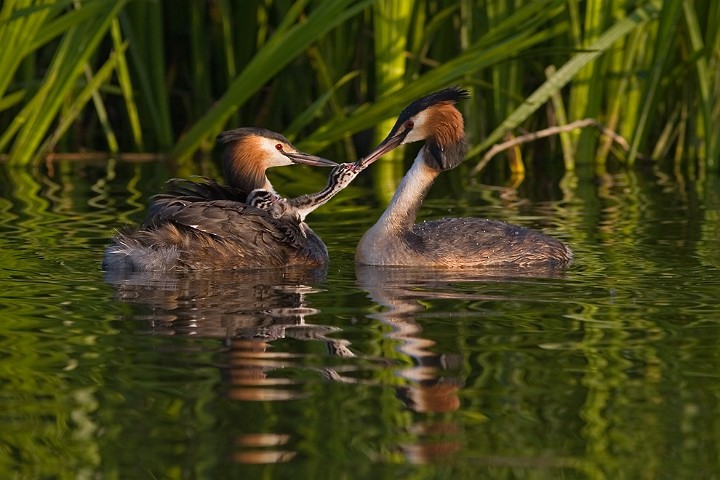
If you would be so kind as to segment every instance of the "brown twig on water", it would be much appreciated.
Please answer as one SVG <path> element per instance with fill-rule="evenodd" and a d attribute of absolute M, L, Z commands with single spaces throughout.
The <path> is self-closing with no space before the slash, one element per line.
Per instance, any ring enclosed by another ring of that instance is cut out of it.
<path fill-rule="evenodd" d="M 605 135 L 609 137 L 627 152 L 630 148 L 628 143 L 622 136 L 607 128 L 595 119 L 587 118 L 572 122 L 568 124 L 560 126 L 549 127 L 545 129 L 519 136 L 499 144 L 494 145 L 483 157 L 477 165 L 472 169 L 471 175 L 477 175 L 489 162 L 494 156 L 503 151 L 520 144 L 529 142 L 568 131 L 592 126 L 598 129 Z"/>

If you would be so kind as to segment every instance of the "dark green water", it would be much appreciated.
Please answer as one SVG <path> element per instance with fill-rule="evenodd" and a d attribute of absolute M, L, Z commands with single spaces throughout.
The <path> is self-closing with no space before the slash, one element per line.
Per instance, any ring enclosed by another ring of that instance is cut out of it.
<path fill-rule="evenodd" d="M 352 260 L 355 243 L 380 214 L 366 180 L 308 219 L 328 245 L 332 261 L 328 271 L 309 279 L 293 274 L 219 274 L 178 277 L 106 278 L 100 270 L 102 251 L 115 226 L 141 218 L 146 201 L 171 173 L 160 164 L 69 164 L 58 164 L 52 175 L 0 166 L 0 478 L 593 478 L 718 478 L 720 474 L 720 272 L 720 184 L 716 177 L 694 185 L 651 170 L 609 175 L 596 183 L 557 189 L 557 179 L 528 178 L 517 193 L 463 184 L 458 173 L 439 183 L 423 211 L 426 216 L 488 216 L 542 229 L 571 244 L 578 260 L 563 278 L 483 277 L 469 274 L 356 268 Z M 302 189 L 285 176 L 275 180 L 281 192 Z"/>

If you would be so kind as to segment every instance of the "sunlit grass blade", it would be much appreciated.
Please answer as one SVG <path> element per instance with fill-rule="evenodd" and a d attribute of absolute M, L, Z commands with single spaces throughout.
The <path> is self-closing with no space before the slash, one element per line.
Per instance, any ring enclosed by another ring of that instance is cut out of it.
<path fill-rule="evenodd" d="M 617 95 L 623 95 L 616 100 L 619 104 L 619 114 L 617 128 L 620 134 L 628 138 L 633 136 L 640 113 L 640 105 L 646 82 L 645 73 L 649 68 L 652 52 L 648 45 L 652 43 L 657 31 L 656 25 L 648 24 L 646 28 L 638 29 L 632 32 L 626 45 L 627 56 L 625 66 L 627 83 L 624 90 L 619 90 Z"/>
<path fill-rule="evenodd" d="M 3 2 L 0 12 L 0 56 L 0 100 L 4 97 L 6 92 L 23 60 L 29 53 L 28 47 L 41 29 L 43 25 L 52 14 L 52 8 L 41 6 L 34 6 L 32 1 L 9 1 Z"/>
<path fill-rule="evenodd" d="M 373 24 L 375 57 L 375 85 L 378 91 L 388 94 L 400 89 L 404 83 L 408 29 L 410 24 L 412 6 L 410 2 L 378 2 L 373 7 Z"/>
<path fill-rule="evenodd" d="M 597 90 L 602 86 L 598 62 L 591 61 L 586 63 L 573 74 L 573 84 L 569 102 L 570 108 L 569 117 L 575 119 L 596 116 L 596 107 L 590 107 L 592 101 L 596 106 L 601 96 Z M 587 50 L 594 50 L 594 45 L 602 33 L 602 27 L 603 11 L 606 3 L 601 0 L 588 0 L 585 4 L 585 17 L 582 29 L 584 33 L 583 41 L 575 48 Z M 589 95 L 592 90 L 593 94 Z"/>
<path fill-rule="evenodd" d="M 562 132 L 559 134 L 561 143 L 565 169 L 567 171 L 573 171 L 575 167 L 574 149 L 572 139 L 569 132 Z M 557 90 L 552 93 L 551 98 L 553 107 L 553 111 L 558 125 L 564 125 L 568 123 L 568 120 L 565 105 L 560 90 Z M 546 69 L 546 76 L 551 77 L 556 71 L 555 66 L 551 66 Z"/>
<path fill-rule="evenodd" d="M 605 117 L 605 124 L 607 128 L 616 132 L 622 124 L 621 120 L 637 116 L 635 105 L 639 102 L 638 82 L 633 74 L 633 70 L 639 62 L 637 58 L 641 43 L 647 32 L 637 29 L 628 35 L 622 55 L 618 55 L 621 59 L 622 63 L 619 69 L 621 76 L 620 80 L 616 82 L 613 89 L 608 91 L 606 96 Z M 595 156 L 598 163 L 604 165 L 613 143 L 610 137 L 606 136 L 603 141 Z M 632 130 L 628 132 L 619 132 L 628 135 Z M 636 85 L 633 89 L 630 85 Z"/>
<path fill-rule="evenodd" d="M 695 79 L 699 88 L 699 102 L 700 118 L 697 124 L 696 134 L 699 138 L 699 149 L 698 154 L 700 158 L 707 158 L 714 159 L 714 145 L 718 141 L 712 137 L 712 121 L 710 83 L 712 76 L 709 71 L 707 59 L 702 53 L 705 49 L 702 33 L 694 6 L 691 2 L 685 1 L 682 4 L 683 14 L 692 49 L 697 55 L 693 64 L 695 68 Z"/>
<path fill-rule="evenodd" d="M 407 40 L 413 6 L 413 2 L 377 2 L 373 7 L 373 16 L 375 75 L 374 81 L 377 91 L 384 95 L 390 95 L 401 89 L 405 82 Z M 398 163 L 402 156 L 402 152 L 397 150 L 384 156 L 373 170 L 373 175 L 376 194 L 384 203 L 388 203 L 397 185 L 397 180 L 402 174 L 403 166 Z M 394 118 L 389 118 L 380 122 L 375 129 L 375 143 L 379 143 L 394 124 Z"/>
<path fill-rule="evenodd" d="M 108 151 L 115 154 L 119 151 L 119 148 L 116 136 L 112 125 L 109 120 L 106 108 L 102 97 L 99 91 L 100 85 L 95 88 L 91 89 L 91 95 L 97 116 L 105 134 Z M 89 65 L 86 65 L 84 71 L 88 84 L 95 84 L 92 72 Z M 113 70 L 116 66 L 116 62 L 113 67 Z M 35 159 L 40 160 L 39 156 Z"/>
<path fill-rule="evenodd" d="M 0 99 L 0 112 L 8 109 L 21 102 L 26 96 L 28 92 L 24 90 L 18 90 Z"/>
<path fill-rule="evenodd" d="M 89 76 L 90 80 L 80 92 L 75 96 L 73 101 L 63 113 L 57 126 L 50 137 L 39 147 L 34 157 L 34 161 L 38 161 L 54 148 L 60 138 L 70 127 L 85 106 L 94 95 L 98 95 L 100 88 L 109 81 L 118 64 L 120 56 L 124 51 L 113 52 L 108 60 L 96 74 Z M 117 144 L 114 139 L 114 135 L 111 128 L 109 129 L 111 135 L 108 139 L 110 151 L 118 151 Z"/>
<path fill-rule="evenodd" d="M 141 151 L 144 150 L 144 146 L 142 126 L 136 105 L 134 91 L 125 53 L 128 42 L 123 42 L 119 20 L 116 18 L 112 20 L 111 33 L 117 61 L 116 71 L 118 80 L 124 100 L 124 104 L 127 112 L 129 125 L 136 148 Z"/>
<path fill-rule="evenodd" d="M 33 51 L 48 43 L 69 30 L 73 27 L 84 22 L 89 21 L 101 14 L 107 9 L 107 5 L 104 5 L 102 1 L 96 1 L 83 3 L 81 7 L 65 11 L 61 15 L 54 17 L 56 10 L 64 3 L 70 5 L 74 2 L 70 0 L 55 4 L 50 11 L 49 21 L 43 26 L 26 46 L 27 51 Z"/>
<path fill-rule="evenodd" d="M 15 120 L 22 123 L 10 153 L 10 163 L 25 164 L 32 159 L 43 138 L 47 135 L 48 129 L 58 112 L 67 94 L 74 86 L 88 59 L 108 30 L 112 19 L 125 4 L 121 1 L 110 4 L 96 16 L 70 28 L 61 41 L 45 80 L 35 96 L 23 110 L 25 114 Z"/>

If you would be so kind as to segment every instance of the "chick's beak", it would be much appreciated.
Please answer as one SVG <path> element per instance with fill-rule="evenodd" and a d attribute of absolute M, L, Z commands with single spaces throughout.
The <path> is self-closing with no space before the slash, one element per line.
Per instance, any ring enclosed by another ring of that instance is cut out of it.
<path fill-rule="evenodd" d="M 320 157 L 308 154 L 301 152 L 285 152 L 281 152 L 290 160 L 294 163 L 303 164 L 313 166 L 330 167 L 334 167 L 338 165 L 337 163 L 327 159 Z"/>
<path fill-rule="evenodd" d="M 363 158 L 358 160 L 355 164 L 357 168 L 364 169 L 385 154 L 401 145 L 407 134 L 407 130 L 390 135 L 384 140 L 371 152 Z"/>

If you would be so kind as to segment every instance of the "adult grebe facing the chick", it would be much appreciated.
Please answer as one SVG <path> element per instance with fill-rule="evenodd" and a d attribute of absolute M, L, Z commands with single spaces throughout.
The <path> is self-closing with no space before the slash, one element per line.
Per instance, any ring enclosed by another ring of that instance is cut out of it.
<path fill-rule="evenodd" d="M 310 228 L 285 218 L 275 218 L 267 212 L 246 204 L 247 195 L 253 190 L 260 188 L 274 191 L 265 174 L 267 168 L 298 163 L 321 166 L 337 166 L 335 162 L 299 152 L 281 134 L 258 128 L 244 128 L 222 133 L 217 138 L 227 145 L 223 155 L 223 169 L 229 185 L 221 185 L 208 180 L 198 183 L 182 180 L 170 180 L 166 192 L 155 196 L 147 217 L 139 228 L 119 232 L 106 250 L 103 260 L 103 269 L 117 271 L 172 271 L 282 268 L 292 266 L 325 266 L 328 262 L 328 254 L 325 245 Z"/>
<path fill-rule="evenodd" d="M 148 226 L 154 223 L 158 215 L 162 215 L 163 209 L 171 205 L 176 206 L 175 201 L 191 202 L 217 200 L 230 200 L 245 203 L 249 193 L 256 189 L 263 189 L 275 193 L 274 189 L 266 175 L 267 168 L 300 164 L 315 166 L 333 167 L 338 164 L 329 160 L 297 151 L 283 135 L 262 128 L 246 127 L 222 132 L 217 137 L 218 141 L 226 145 L 222 155 L 222 167 L 227 186 L 205 178 L 198 182 L 182 179 L 171 179 L 166 184 L 163 193 L 154 196 L 144 225 Z"/>
<path fill-rule="evenodd" d="M 357 163 L 361 170 L 387 152 L 403 144 L 426 140 L 411 168 L 401 182 L 388 207 L 377 223 L 366 232 L 359 243 L 355 259 L 360 264 L 377 265 L 488 268 L 563 268 L 571 263 L 573 255 L 570 249 L 560 241 L 536 231 L 498 221 L 474 218 L 451 218 L 414 224 L 421 203 L 438 175 L 459 165 L 465 157 L 466 149 L 463 116 L 453 105 L 459 100 L 468 97 L 468 91 L 450 87 L 417 100 L 404 109 L 388 136 L 371 154 Z"/>

